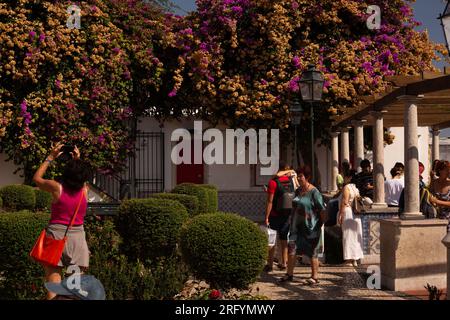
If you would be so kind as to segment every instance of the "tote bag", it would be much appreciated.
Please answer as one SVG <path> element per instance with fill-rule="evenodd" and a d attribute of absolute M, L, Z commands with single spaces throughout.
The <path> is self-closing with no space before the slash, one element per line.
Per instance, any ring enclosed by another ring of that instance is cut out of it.
<path fill-rule="evenodd" d="M 67 239 L 67 235 L 68 231 L 72 226 L 79 209 L 84 194 L 84 190 L 82 193 L 76 209 L 72 217 L 70 224 L 68 225 L 63 239 L 59 240 L 55 239 L 51 236 L 47 236 L 45 227 L 41 232 L 39 236 L 30 253 L 30 257 L 34 260 L 42 264 L 53 267 L 57 267 L 62 255 Z"/>

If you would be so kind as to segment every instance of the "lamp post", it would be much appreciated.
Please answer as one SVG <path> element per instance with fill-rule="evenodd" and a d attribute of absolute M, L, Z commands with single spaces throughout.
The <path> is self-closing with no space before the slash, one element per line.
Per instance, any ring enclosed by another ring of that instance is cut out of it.
<path fill-rule="evenodd" d="M 314 64 L 309 64 L 307 70 L 303 72 L 302 77 L 299 82 L 300 82 L 300 88 L 301 94 L 303 101 L 310 104 L 311 116 L 311 160 L 312 182 L 316 184 L 315 177 L 314 145 L 314 103 L 322 100 L 323 89 L 324 83 L 324 78 L 321 72 L 316 69 Z"/>
<path fill-rule="evenodd" d="M 444 11 L 443 14 L 440 15 L 439 18 L 441 21 L 441 25 L 442 25 L 445 37 L 447 48 L 449 52 L 449 56 L 450 54 L 450 0 L 448 0 Z"/>
<path fill-rule="evenodd" d="M 300 125 L 302 117 L 304 111 L 298 97 L 294 97 L 291 104 L 290 109 L 291 121 L 294 126 L 294 147 L 295 157 L 294 156 L 293 159 L 293 164 L 296 164 L 295 170 L 299 165 L 298 143 L 297 141 L 298 131 L 298 126 Z M 294 158 L 295 158 L 295 162 L 294 163 Z"/>

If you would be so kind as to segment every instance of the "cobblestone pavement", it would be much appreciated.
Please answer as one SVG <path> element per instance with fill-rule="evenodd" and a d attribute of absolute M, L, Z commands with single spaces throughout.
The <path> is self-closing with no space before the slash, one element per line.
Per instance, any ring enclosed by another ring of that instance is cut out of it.
<path fill-rule="evenodd" d="M 302 281 L 310 277 L 311 270 L 309 266 L 297 266 L 294 271 L 294 280 L 291 282 L 280 284 L 276 281 L 285 274 L 285 271 L 278 271 L 278 269 L 274 264 L 274 271 L 269 273 L 263 273 L 259 280 L 252 288 L 259 287 L 259 294 L 267 297 L 272 300 L 375 300 L 417 300 L 419 298 L 398 292 L 379 290 L 371 290 L 367 288 L 366 282 L 369 275 L 365 273 L 368 267 L 362 266 L 356 268 L 347 266 L 325 265 L 321 266 L 319 279 L 320 283 L 314 286 L 310 286 L 301 284 Z"/>

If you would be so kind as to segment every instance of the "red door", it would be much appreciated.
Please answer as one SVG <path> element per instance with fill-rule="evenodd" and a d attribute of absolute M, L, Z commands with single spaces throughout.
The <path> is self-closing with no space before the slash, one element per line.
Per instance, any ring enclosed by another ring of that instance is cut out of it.
<path fill-rule="evenodd" d="M 184 164 L 177 165 L 177 184 L 185 183 L 189 183 L 204 184 L 204 173 L 203 156 L 202 159 L 202 164 L 194 164 L 194 142 L 192 139 L 191 150 L 191 164 Z M 183 154 L 183 149 L 180 153 L 181 157 Z"/>

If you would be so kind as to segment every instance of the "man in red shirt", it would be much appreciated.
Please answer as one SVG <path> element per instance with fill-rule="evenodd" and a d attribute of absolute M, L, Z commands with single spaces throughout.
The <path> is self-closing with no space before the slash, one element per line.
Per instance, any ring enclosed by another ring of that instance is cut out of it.
<path fill-rule="evenodd" d="M 269 182 L 267 190 L 267 198 L 266 207 L 265 224 L 272 229 L 277 231 L 281 246 L 282 253 L 281 256 L 281 261 L 279 264 L 280 271 L 286 269 L 287 259 L 288 259 L 287 236 L 289 232 L 289 224 L 290 210 L 283 210 L 283 212 L 277 212 L 277 202 L 279 201 L 279 197 L 282 190 L 280 192 L 280 185 L 295 192 L 295 184 L 292 177 L 290 168 L 284 161 L 280 161 L 279 166 L 279 171 Z M 264 269 L 265 272 L 269 272 L 273 270 L 273 263 L 275 250 L 275 246 L 269 248 L 269 255 L 267 263 Z"/>

